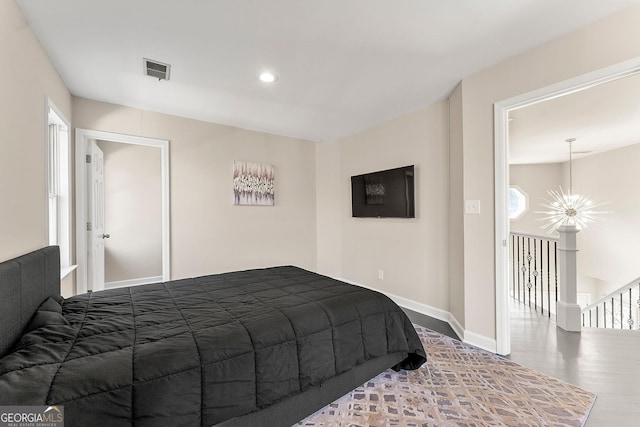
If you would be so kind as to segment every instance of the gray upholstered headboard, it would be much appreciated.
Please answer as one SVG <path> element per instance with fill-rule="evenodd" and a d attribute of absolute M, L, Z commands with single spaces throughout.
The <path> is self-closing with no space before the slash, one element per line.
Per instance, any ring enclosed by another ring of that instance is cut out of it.
<path fill-rule="evenodd" d="M 1 263 L 0 266 L 0 357 L 5 354 L 18 339 L 22 331 L 40 305 L 48 296 L 60 294 L 60 257 L 59 246 L 50 246 Z"/>

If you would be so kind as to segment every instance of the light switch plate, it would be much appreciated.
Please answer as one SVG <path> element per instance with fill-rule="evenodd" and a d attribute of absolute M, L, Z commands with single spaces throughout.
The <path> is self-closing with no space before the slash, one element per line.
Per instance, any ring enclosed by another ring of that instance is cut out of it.
<path fill-rule="evenodd" d="M 466 200 L 465 203 L 465 213 L 468 214 L 480 214 L 480 200 Z"/>

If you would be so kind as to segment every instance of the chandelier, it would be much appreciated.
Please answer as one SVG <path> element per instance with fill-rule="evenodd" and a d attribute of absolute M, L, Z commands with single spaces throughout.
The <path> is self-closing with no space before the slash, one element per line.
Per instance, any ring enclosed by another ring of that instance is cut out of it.
<path fill-rule="evenodd" d="M 572 144 L 576 138 L 570 138 L 565 141 L 569 143 L 569 188 L 567 193 L 560 186 L 558 190 L 548 190 L 549 199 L 543 199 L 542 206 L 548 210 L 534 212 L 545 215 L 540 220 L 545 222 L 542 226 L 549 234 L 553 233 L 560 227 L 565 225 L 574 226 L 578 229 L 583 229 L 592 224 L 596 224 L 602 217 L 600 215 L 610 213 L 608 212 L 595 209 L 608 203 L 604 202 L 596 203 L 586 196 L 574 194 L 572 186 Z"/>

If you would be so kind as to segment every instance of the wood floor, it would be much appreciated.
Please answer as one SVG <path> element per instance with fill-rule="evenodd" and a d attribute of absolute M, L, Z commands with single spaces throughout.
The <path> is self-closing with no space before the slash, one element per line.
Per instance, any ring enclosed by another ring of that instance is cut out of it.
<path fill-rule="evenodd" d="M 578 386 L 597 395 L 596 402 L 587 421 L 586 427 L 623 427 L 640 426 L 640 331 L 618 330 L 586 329 L 579 333 L 567 332 L 557 327 L 555 322 L 520 305 L 514 305 L 511 310 L 511 353 L 508 358 L 522 365 Z M 412 321 L 420 325 L 453 337 L 457 338 L 447 323 L 433 319 L 405 310 Z"/>
<path fill-rule="evenodd" d="M 441 321 L 413 311 L 405 308 L 401 309 L 406 313 L 408 318 L 414 323 L 440 333 L 456 339 L 460 339 L 459 338 L 447 322 Z"/>
<path fill-rule="evenodd" d="M 630 426 L 640 426 L 640 331 L 618 330 L 586 329 L 579 333 L 567 332 L 557 327 L 555 322 L 520 305 L 514 304 L 511 310 L 511 341 L 512 351 L 509 358 L 518 363 L 580 387 L 596 394 L 597 398 L 586 425 L 587 427 Z"/>

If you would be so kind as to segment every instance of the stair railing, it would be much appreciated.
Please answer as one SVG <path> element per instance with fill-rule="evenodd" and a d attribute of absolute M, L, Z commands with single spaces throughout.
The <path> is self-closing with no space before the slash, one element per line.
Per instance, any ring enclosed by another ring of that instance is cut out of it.
<path fill-rule="evenodd" d="M 613 292 L 589 305 L 582 310 L 582 326 L 586 327 L 607 328 L 636 330 L 640 329 L 640 277 Z"/>
<path fill-rule="evenodd" d="M 510 235 L 511 295 L 513 299 L 551 317 L 555 317 L 560 282 L 559 277 L 559 262 L 557 253 L 559 238 L 547 235 L 538 235 L 513 231 Z"/>

